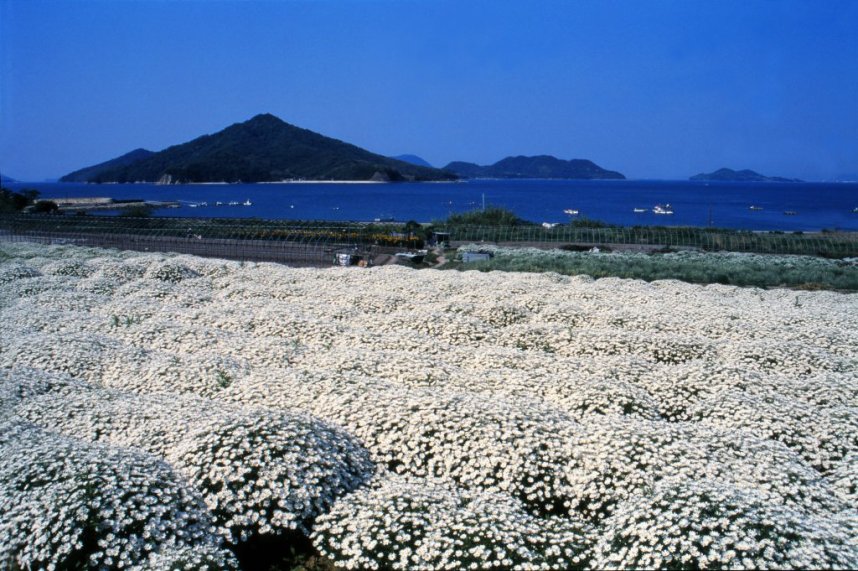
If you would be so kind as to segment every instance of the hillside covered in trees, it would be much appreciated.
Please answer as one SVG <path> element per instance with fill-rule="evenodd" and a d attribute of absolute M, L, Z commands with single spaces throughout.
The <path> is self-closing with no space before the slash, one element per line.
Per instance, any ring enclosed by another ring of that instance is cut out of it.
<path fill-rule="evenodd" d="M 71 173 L 60 180 L 67 181 L 104 183 L 109 182 L 127 183 L 136 181 L 173 183 L 224 182 L 273 182 L 287 180 L 333 180 L 420 181 L 453 180 L 458 178 L 455 174 L 412 164 L 378 155 L 353 145 L 289 124 L 270 114 L 262 114 L 242 123 L 232 125 L 214 134 L 208 135 L 153 153 L 141 149 L 115 159 Z"/>

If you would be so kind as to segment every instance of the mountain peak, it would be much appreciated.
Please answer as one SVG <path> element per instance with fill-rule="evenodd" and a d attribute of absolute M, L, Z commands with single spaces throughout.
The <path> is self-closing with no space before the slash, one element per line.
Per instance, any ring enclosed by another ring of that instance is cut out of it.
<path fill-rule="evenodd" d="M 290 124 L 269 113 L 257 115 L 242 123 L 236 123 L 218 132 L 167 148 L 157 153 L 135 152 L 63 177 L 63 181 L 114 182 L 158 181 L 166 177 L 175 182 L 251 182 L 293 180 L 363 180 L 380 179 L 394 181 L 446 180 L 455 179 L 455 175 L 432 168 L 411 165 L 372 153 L 356 146 Z"/>
<path fill-rule="evenodd" d="M 286 122 L 274 115 L 269 113 L 262 113 L 254 116 L 250 119 L 244 122 L 243 124 L 252 124 L 256 123 L 271 124 L 287 124 Z"/>

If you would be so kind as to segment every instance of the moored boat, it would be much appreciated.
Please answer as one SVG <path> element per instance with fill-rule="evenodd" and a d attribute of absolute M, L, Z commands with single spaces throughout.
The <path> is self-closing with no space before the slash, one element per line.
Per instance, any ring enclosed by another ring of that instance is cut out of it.
<path fill-rule="evenodd" d="M 670 215 L 675 214 L 670 204 L 666 204 L 664 205 L 656 205 L 652 210 L 653 213 L 663 215 Z"/>
<path fill-rule="evenodd" d="M 579 210 L 575 209 L 564 209 L 564 213 L 571 216 L 574 216 L 579 214 Z"/>

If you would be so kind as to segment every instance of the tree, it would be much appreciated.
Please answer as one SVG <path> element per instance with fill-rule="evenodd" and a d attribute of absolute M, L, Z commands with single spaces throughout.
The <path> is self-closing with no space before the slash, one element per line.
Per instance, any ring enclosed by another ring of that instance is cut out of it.
<path fill-rule="evenodd" d="M 48 200 L 40 200 L 35 203 L 32 208 L 31 212 L 36 213 L 52 214 L 59 211 L 59 207 L 54 201 Z"/>
<path fill-rule="evenodd" d="M 29 189 L 24 189 L 19 193 L 6 188 L 0 188 L 0 212 L 7 213 L 19 212 L 34 202 L 39 193 L 35 190 Z"/>
<path fill-rule="evenodd" d="M 119 216 L 125 217 L 142 218 L 152 216 L 153 209 L 150 205 L 141 204 L 126 207 L 121 210 Z"/>

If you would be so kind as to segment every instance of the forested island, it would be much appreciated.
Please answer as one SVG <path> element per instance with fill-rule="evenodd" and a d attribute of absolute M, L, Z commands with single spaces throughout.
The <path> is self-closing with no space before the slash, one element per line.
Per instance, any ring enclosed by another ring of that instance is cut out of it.
<path fill-rule="evenodd" d="M 804 182 L 799 179 L 795 179 L 780 177 L 772 177 L 763 175 L 751 170 L 747 169 L 737 171 L 727 168 L 722 168 L 710 173 L 701 173 L 693 176 L 688 180 L 697 181 L 719 181 L 742 182 Z"/>
<path fill-rule="evenodd" d="M 457 161 L 452 162 L 445 166 L 444 170 L 449 171 L 466 178 L 531 178 L 554 179 L 625 179 L 624 175 L 618 172 L 604 169 L 591 161 L 582 159 L 562 160 L 550 155 L 540 155 L 536 156 L 513 156 L 507 157 L 491 165 L 483 166 L 472 163 Z"/>
<path fill-rule="evenodd" d="M 156 152 L 138 149 L 120 157 L 70 173 L 59 180 L 66 182 L 119 183 L 140 182 L 185 183 L 240 182 L 277 182 L 290 180 L 375 181 L 433 181 L 458 179 L 455 174 L 382 156 L 353 145 L 289 124 L 270 114 L 262 114 L 242 123 L 235 124 L 211 135 L 205 135 L 188 142 Z"/>

